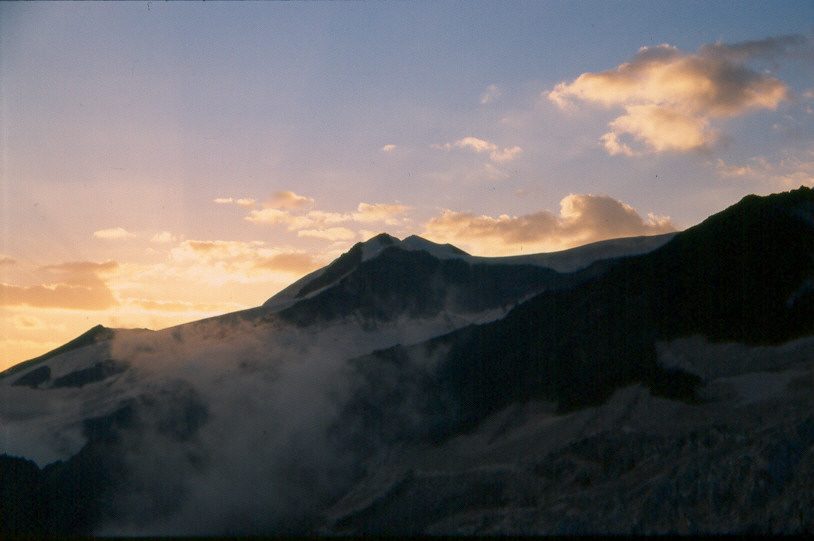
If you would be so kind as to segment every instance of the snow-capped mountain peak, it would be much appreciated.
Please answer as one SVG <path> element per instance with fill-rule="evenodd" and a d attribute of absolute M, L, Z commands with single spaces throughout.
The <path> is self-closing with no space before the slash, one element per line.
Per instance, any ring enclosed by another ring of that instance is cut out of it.
<path fill-rule="evenodd" d="M 451 244 L 438 244 L 416 235 L 411 235 L 402 240 L 400 246 L 405 249 L 415 251 L 425 251 L 440 259 L 459 258 L 469 256 L 466 252 Z"/>

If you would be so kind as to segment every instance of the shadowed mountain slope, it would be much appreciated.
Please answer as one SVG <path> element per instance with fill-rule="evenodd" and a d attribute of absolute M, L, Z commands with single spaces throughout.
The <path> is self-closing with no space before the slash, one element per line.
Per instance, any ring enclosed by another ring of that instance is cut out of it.
<path fill-rule="evenodd" d="M 602 403 L 618 387 L 643 381 L 654 393 L 691 400 L 699 378 L 657 364 L 656 341 L 699 334 L 715 341 L 729 340 L 752 344 L 777 344 L 814 332 L 814 190 L 802 188 L 796 191 L 761 198 L 752 196 L 682 233 L 654 252 L 620 260 L 601 276 L 569 289 L 547 291 L 516 307 L 503 319 L 482 325 L 471 326 L 413 347 L 396 346 L 353 361 L 362 383 L 347 411 L 361 419 L 365 439 L 378 435 L 388 441 L 421 437 L 436 439 L 475 426 L 488 415 L 512 403 L 536 398 L 556 401 L 561 412 Z M 425 416 L 420 420 L 398 419 L 407 399 Z"/>

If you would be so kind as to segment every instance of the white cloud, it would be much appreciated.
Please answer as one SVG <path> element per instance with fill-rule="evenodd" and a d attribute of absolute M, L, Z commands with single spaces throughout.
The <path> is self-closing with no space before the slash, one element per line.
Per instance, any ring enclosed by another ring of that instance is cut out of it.
<path fill-rule="evenodd" d="M 396 150 L 397 146 L 394 144 L 385 144 L 380 150 L 386 153 L 391 153 Z"/>
<path fill-rule="evenodd" d="M 129 232 L 121 227 L 115 227 L 117 228 L 112 228 L 94 231 L 93 236 L 96 238 L 108 240 L 120 240 L 124 239 L 133 238 L 137 236 L 133 233 Z"/>

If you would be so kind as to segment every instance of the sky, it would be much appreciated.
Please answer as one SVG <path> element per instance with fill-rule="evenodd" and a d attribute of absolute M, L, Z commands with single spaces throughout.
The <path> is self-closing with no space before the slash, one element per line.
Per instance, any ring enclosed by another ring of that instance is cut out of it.
<path fill-rule="evenodd" d="M 603 239 L 685 229 L 751 193 L 766 194 L 814 184 L 814 3 L 807 1 L 736 2 L 436 1 L 432 2 L 0 3 L 0 369 L 51 350 L 93 326 L 160 328 L 257 305 L 304 274 L 325 265 L 356 243 L 384 231 L 401 238 L 414 233 L 479 255 L 509 255 L 559 250 Z"/>

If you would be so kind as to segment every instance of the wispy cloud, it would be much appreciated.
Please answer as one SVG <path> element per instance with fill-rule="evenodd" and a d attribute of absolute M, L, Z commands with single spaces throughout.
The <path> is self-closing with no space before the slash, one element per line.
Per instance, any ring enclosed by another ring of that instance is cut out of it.
<path fill-rule="evenodd" d="M 243 198 L 221 197 L 213 200 L 214 203 L 219 204 L 232 204 L 243 207 L 250 207 L 255 206 L 256 200 L 252 198 Z"/>
<path fill-rule="evenodd" d="M 396 150 L 397 146 L 398 145 L 392 144 L 385 144 L 382 148 L 381 146 L 381 151 L 387 153 L 391 153 Z"/>
<path fill-rule="evenodd" d="M 135 234 L 128 231 L 121 227 L 116 227 L 114 228 L 104 229 L 95 231 L 92 235 L 96 238 L 107 240 L 120 240 L 124 239 L 135 238 L 136 236 Z"/>
<path fill-rule="evenodd" d="M 252 210 L 244 219 L 257 224 L 284 226 L 288 230 L 294 232 L 301 238 L 313 238 L 334 241 L 357 239 L 360 233 L 349 228 L 349 224 L 361 224 L 380 223 L 388 225 L 398 225 L 404 222 L 411 207 L 398 203 L 359 203 L 355 212 L 338 212 L 315 209 L 307 210 L 304 205 L 290 205 L 287 201 L 298 201 L 300 196 L 293 195 L 279 198 L 276 206 Z M 314 204 L 313 199 L 308 198 L 308 208 Z"/>
<path fill-rule="evenodd" d="M 787 153 L 779 157 L 768 158 L 763 156 L 752 157 L 744 163 L 732 164 L 720 159 L 715 162 L 716 171 L 721 177 L 728 178 L 746 180 L 758 183 L 767 194 L 774 191 L 792 189 L 801 186 L 814 186 L 814 148 L 807 152 L 793 153 Z"/>
<path fill-rule="evenodd" d="M 474 253 L 486 255 L 505 255 L 518 252 L 521 245 L 524 252 L 559 250 L 595 241 L 617 237 L 658 234 L 675 230 L 669 218 L 652 214 L 643 217 L 631 206 L 609 197 L 584 194 L 580 195 L 571 194 L 560 201 L 560 214 L 544 211 L 518 216 L 501 215 L 496 217 L 446 209 L 438 216 L 425 223 L 424 235 L 438 242 L 450 242 Z"/>
<path fill-rule="evenodd" d="M 13 326 L 17 329 L 24 330 L 37 330 L 45 328 L 46 326 L 43 320 L 34 316 L 21 314 L 17 314 L 12 319 Z"/>
<path fill-rule="evenodd" d="M 730 44 L 719 42 L 703 45 L 700 49 L 701 54 L 708 56 L 726 59 L 732 62 L 744 62 L 754 59 L 771 59 L 781 56 L 785 56 L 806 46 L 809 40 L 804 36 L 796 34 L 770 37 L 758 40 L 752 40 Z"/>
<path fill-rule="evenodd" d="M 311 254 L 288 248 L 271 247 L 262 241 L 191 240 L 190 240 L 185 240 L 170 251 L 173 268 L 186 265 L 192 267 L 202 281 L 212 281 L 220 283 L 224 281 L 240 281 L 261 279 L 271 271 L 297 275 L 301 275 L 320 266 L 321 262 Z"/>
<path fill-rule="evenodd" d="M 726 162 L 722 159 L 718 159 L 716 162 L 716 169 L 720 176 L 727 177 L 741 177 L 750 176 L 755 174 L 755 169 L 749 165 L 734 165 Z"/>
<path fill-rule="evenodd" d="M 494 84 L 489 84 L 483 92 L 480 97 L 480 104 L 485 105 L 491 103 L 499 99 L 502 95 L 502 90 L 498 86 Z"/>
<path fill-rule="evenodd" d="M 331 241 L 347 241 L 357 239 L 357 234 L 353 231 L 344 227 L 329 227 L 331 228 L 319 229 L 306 229 L 298 231 L 297 234 L 300 237 L 307 237 L 321 239 Z"/>
<path fill-rule="evenodd" d="M 176 241 L 179 239 L 169 231 L 162 231 L 153 235 L 150 242 L 161 244 L 171 243 Z"/>
<path fill-rule="evenodd" d="M 648 152 L 684 152 L 708 147 L 719 139 L 719 133 L 712 124 L 716 119 L 736 117 L 758 109 L 774 109 L 789 96 L 789 89 L 781 80 L 746 65 L 749 60 L 786 54 L 787 50 L 805 43 L 805 39 L 798 35 L 732 44 L 719 43 L 704 45 L 695 53 L 687 53 L 667 44 L 641 48 L 632 60 L 607 71 L 584 73 L 571 82 L 561 82 L 545 96 L 564 110 L 581 102 L 593 103 L 607 107 L 621 107 L 624 112 L 609 124 L 609 130 L 601 138 L 607 153 L 632 156 Z"/>
<path fill-rule="evenodd" d="M 408 206 L 400 204 L 374 203 L 367 203 L 361 202 L 357 207 L 357 211 L 352 214 L 352 220 L 365 223 L 374 222 L 382 222 L 389 225 L 395 225 L 399 223 L 399 218 L 403 217 L 412 208 Z"/>
<path fill-rule="evenodd" d="M 438 144 L 432 146 L 436 148 L 449 151 L 453 149 L 463 149 L 472 151 L 476 153 L 488 153 L 490 160 L 497 162 L 505 162 L 513 160 L 519 156 L 524 150 L 518 146 L 506 147 L 502 148 L 490 141 L 471 136 L 467 136 L 452 143 Z"/>

